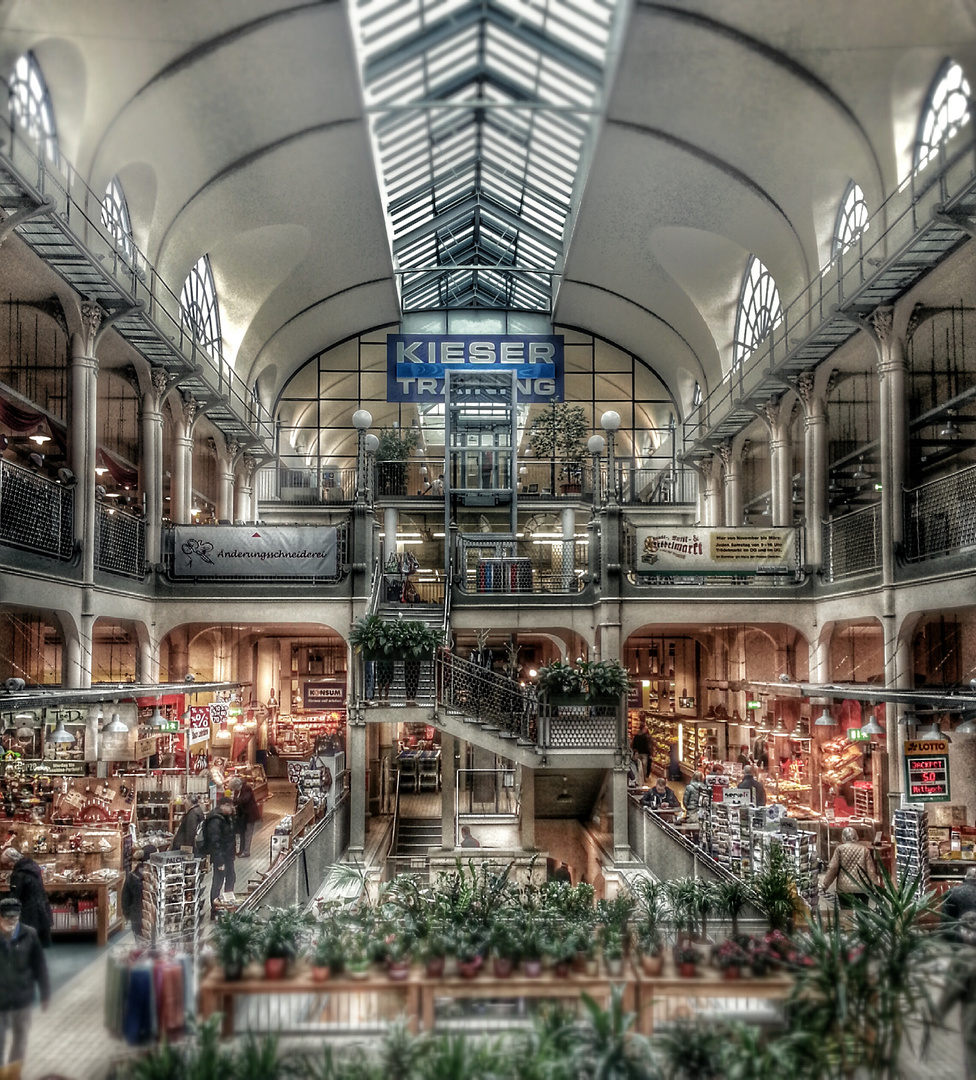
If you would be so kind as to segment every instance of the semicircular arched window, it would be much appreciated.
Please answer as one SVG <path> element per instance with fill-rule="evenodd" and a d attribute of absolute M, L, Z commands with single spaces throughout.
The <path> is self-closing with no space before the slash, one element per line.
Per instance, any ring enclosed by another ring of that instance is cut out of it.
<path fill-rule="evenodd" d="M 218 358 L 221 350 L 221 338 L 218 302 L 209 257 L 205 254 L 191 270 L 184 282 L 181 293 L 181 308 L 184 322 L 191 331 L 198 344 L 214 358 Z"/>
<path fill-rule="evenodd" d="M 862 190 L 857 183 L 852 180 L 849 185 L 839 208 L 835 229 L 832 256 L 836 257 L 854 243 L 862 232 L 868 227 L 868 213 L 866 201 Z"/>
<path fill-rule="evenodd" d="M 919 171 L 936 155 L 940 146 L 955 135 L 962 126 L 970 120 L 969 102 L 971 90 L 962 68 L 957 62 L 947 59 L 934 80 L 921 115 L 915 149 L 915 170 Z"/>
<path fill-rule="evenodd" d="M 111 179 L 106 189 L 102 204 L 101 219 L 102 225 L 113 239 L 119 251 L 127 258 L 131 258 L 133 249 L 131 222 L 123 189 L 117 176 Z"/>
<path fill-rule="evenodd" d="M 9 84 L 10 108 L 15 117 L 26 129 L 29 137 L 42 146 L 45 156 L 55 164 L 59 164 L 59 149 L 53 109 L 46 83 L 33 53 L 29 51 L 17 60 Z"/>
<path fill-rule="evenodd" d="M 782 309 L 778 290 L 771 274 L 758 258 L 751 256 L 743 278 L 736 318 L 732 362 L 733 369 L 739 367 L 743 362 L 767 336 L 775 323 L 781 318 Z"/>

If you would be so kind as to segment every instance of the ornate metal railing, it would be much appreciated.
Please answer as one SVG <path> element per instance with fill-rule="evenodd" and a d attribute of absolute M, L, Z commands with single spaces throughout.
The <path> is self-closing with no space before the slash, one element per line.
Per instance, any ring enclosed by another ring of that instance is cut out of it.
<path fill-rule="evenodd" d="M 882 560 L 881 527 L 881 504 L 872 505 L 823 523 L 823 558 L 824 580 L 831 582 L 858 575 L 880 571 Z"/>
<path fill-rule="evenodd" d="M 99 503 L 96 507 L 95 523 L 96 529 L 94 559 L 95 569 L 131 577 L 142 578 L 145 573 L 146 546 L 145 521 L 125 512 Z"/>
<path fill-rule="evenodd" d="M 4 459 L 0 464 L 0 542 L 64 560 L 70 559 L 73 551 L 73 530 L 74 490 Z"/>
<path fill-rule="evenodd" d="M 537 709 L 533 690 L 521 688 L 517 681 L 445 651 L 437 657 L 437 700 L 447 711 L 526 741 L 534 742 L 537 734 L 536 722 Z"/>
<path fill-rule="evenodd" d="M 976 465 L 932 481 L 904 493 L 905 556 L 908 561 L 918 561 L 958 551 L 976 546 Z"/>
<path fill-rule="evenodd" d="M 553 534 L 541 534 L 520 540 L 493 540 L 489 533 L 484 538 L 466 537 L 459 539 L 454 572 L 454 582 L 461 592 L 479 594 L 552 593 L 575 594 L 583 588 L 583 576 L 587 569 L 587 540 L 576 537 L 564 540 Z"/>

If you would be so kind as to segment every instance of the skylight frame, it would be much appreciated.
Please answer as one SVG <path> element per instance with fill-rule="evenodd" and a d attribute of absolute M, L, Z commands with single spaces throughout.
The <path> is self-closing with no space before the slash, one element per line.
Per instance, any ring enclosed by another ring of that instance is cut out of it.
<path fill-rule="evenodd" d="M 869 216 L 865 196 L 859 185 L 852 178 L 840 203 L 835 226 L 832 256 L 835 258 L 856 242 L 859 236 L 868 228 Z"/>
<path fill-rule="evenodd" d="M 933 82 L 920 115 L 914 158 L 914 170 L 919 173 L 937 155 L 942 144 L 954 136 L 963 125 L 972 121 L 969 105 L 972 92 L 961 65 L 948 57 L 941 66 Z"/>
<path fill-rule="evenodd" d="M 55 166 L 60 166 L 60 155 L 56 121 L 49 91 L 40 66 L 33 52 L 29 50 L 17 59 L 9 81 L 9 106 L 11 111 L 27 131 L 28 136 L 42 147 L 45 155 Z"/>
<path fill-rule="evenodd" d="M 763 341 L 782 316 L 782 306 L 778 289 L 771 273 L 756 255 L 751 255 L 743 276 L 736 316 L 732 358 L 732 369 L 736 371 Z"/>
<path fill-rule="evenodd" d="M 184 282 L 180 298 L 182 320 L 198 345 L 216 360 L 220 360 L 222 353 L 222 339 L 218 297 L 208 253 L 204 254 L 191 269 Z"/>
<path fill-rule="evenodd" d="M 108 182 L 102 203 L 101 222 L 106 231 L 112 238 L 120 253 L 127 259 L 131 259 L 134 247 L 131 220 L 124 191 L 117 175 Z"/>

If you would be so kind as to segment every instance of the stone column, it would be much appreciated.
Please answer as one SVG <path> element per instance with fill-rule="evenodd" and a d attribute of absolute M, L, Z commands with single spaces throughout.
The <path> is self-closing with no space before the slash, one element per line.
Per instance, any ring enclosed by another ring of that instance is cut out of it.
<path fill-rule="evenodd" d="M 191 522 L 193 474 L 193 450 L 194 444 L 193 431 L 198 415 L 198 403 L 191 397 L 185 399 L 181 396 L 174 399 L 171 407 L 174 419 L 174 444 L 173 448 L 170 514 L 174 524 L 185 525 Z"/>
<path fill-rule="evenodd" d="M 453 735 L 441 732 L 441 773 L 442 777 L 441 800 L 441 845 L 444 850 L 454 850 L 456 845 L 455 828 L 456 800 L 456 741 Z"/>
<path fill-rule="evenodd" d="M 159 683 L 159 664 L 158 643 L 151 639 L 148 628 L 143 628 L 138 637 L 138 651 L 136 661 L 136 681 L 140 683 Z"/>
<path fill-rule="evenodd" d="M 575 509 L 571 507 L 566 507 L 561 510 L 562 554 L 562 572 L 561 576 L 562 588 L 564 592 L 569 592 L 575 576 Z"/>
<path fill-rule="evenodd" d="M 792 526 L 793 522 L 792 507 L 791 452 L 789 433 L 789 425 L 792 410 L 783 407 L 783 398 L 771 400 L 762 406 L 769 429 L 769 445 L 770 459 L 772 523 L 774 527 Z"/>
<path fill-rule="evenodd" d="M 162 402 L 170 382 L 164 368 L 154 368 L 151 373 L 149 387 L 142 397 L 141 466 L 141 485 L 145 500 L 146 560 L 151 567 L 161 561 L 161 526 L 163 507 L 162 485 L 163 463 L 163 425 Z"/>
<path fill-rule="evenodd" d="M 76 627 L 65 620 L 62 621 L 63 641 L 62 672 L 62 684 L 67 688 L 78 688 L 82 686 L 82 650 L 80 638 Z"/>
<path fill-rule="evenodd" d="M 218 433 L 208 441 L 217 462 L 217 495 L 216 506 L 218 522 L 232 522 L 234 517 L 235 463 L 239 449 L 236 439 L 229 439 Z"/>
<path fill-rule="evenodd" d="M 235 489 L 234 496 L 235 500 L 234 521 L 252 522 L 257 520 L 257 516 L 254 510 L 253 485 L 253 476 L 256 462 L 252 456 L 245 453 L 242 457 L 235 476 Z"/>
<path fill-rule="evenodd" d="M 536 770 L 524 765 L 521 768 L 520 811 L 520 844 L 523 851 L 536 851 L 535 828 L 535 790 Z"/>
<path fill-rule="evenodd" d="M 384 530 L 383 553 L 384 566 L 397 549 L 398 513 L 396 507 L 387 506 L 384 511 Z"/>
<path fill-rule="evenodd" d="M 894 330 L 894 308 L 888 306 L 877 308 L 870 317 L 878 351 L 878 375 L 880 383 L 880 462 L 881 466 L 882 556 L 883 582 L 892 584 L 895 576 L 895 553 L 903 543 L 903 490 L 905 479 L 908 425 L 905 391 L 906 369 L 903 339 Z"/>
<path fill-rule="evenodd" d="M 743 524 L 744 514 L 741 479 L 742 460 L 749 444 L 747 439 L 737 443 L 733 440 L 726 440 L 720 448 L 719 453 L 723 468 L 724 490 L 724 522 L 727 527 L 738 527 Z"/>
<path fill-rule="evenodd" d="M 612 769 L 613 838 L 614 854 L 614 860 L 618 862 L 629 862 L 632 858 L 630 849 L 629 836 L 627 770 L 623 766 Z"/>
<path fill-rule="evenodd" d="M 71 336 L 70 431 L 69 466 L 77 479 L 74 513 L 74 539 L 82 553 L 81 564 L 83 581 L 92 582 L 94 573 L 96 458 L 98 364 L 95 355 L 95 343 L 104 314 L 99 304 L 86 302 L 81 305 L 82 331 Z M 90 683 L 90 662 L 88 668 Z"/>
<path fill-rule="evenodd" d="M 814 568 L 821 567 L 823 559 L 823 522 L 827 515 L 827 428 L 825 395 L 817 392 L 815 372 L 807 372 L 800 375 L 797 381 L 798 394 L 804 409 L 804 467 L 805 564 Z"/>
<path fill-rule="evenodd" d="M 348 711 L 347 736 L 347 766 L 350 771 L 350 824 L 348 852 L 362 857 L 365 847 L 367 800 L 367 726 L 360 709 L 352 706 Z"/>

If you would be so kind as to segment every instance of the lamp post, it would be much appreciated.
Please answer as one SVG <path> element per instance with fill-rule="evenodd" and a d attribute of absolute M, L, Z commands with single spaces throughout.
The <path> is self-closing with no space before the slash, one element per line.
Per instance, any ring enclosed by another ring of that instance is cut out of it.
<path fill-rule="evenodd" d="M 375 454 L 379 446 L 379 438 L 374 434 L 370 432 L 365 436 L 365 444 L 367 457 L 366 468 L 366 498 L 368 503 L 372 506 L 374 500 Z"/>
<path fill-rule="evenodd" d="M 601 459 L 606 443 L 604 437 L 595 433 L 588 441 L 587 446 L 592 456 L 594 473 L 593 486 L 593 511 L 599 511 L 601 502 Z"/>
<path fill-rule="evenodd" d="M 357 409 L 352 416 L 352 423 L 357 432 L 357 457 L 355 502 L 361 503 L 367 500 L 369 486 L 367 476 L 367 431 L 372 422 L 372 415 L 365 409 Z"/>
<path fill-rule="evenodd" d="M 607 439 L 608 480 L 607 491 L 607 505 L 615 505 L 617 501 L 617 490 L 614 457 L 614 436 L 620 426 L 621 420 L 620 416 L 616 411 L 608 410 L 601 415 L 601 426 L 606 433 Z"/>

